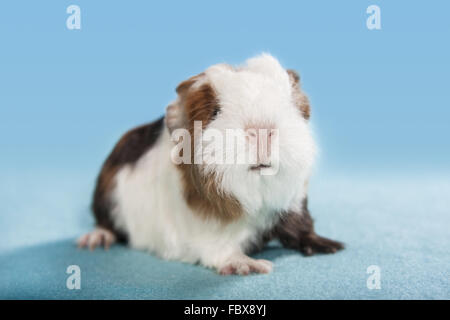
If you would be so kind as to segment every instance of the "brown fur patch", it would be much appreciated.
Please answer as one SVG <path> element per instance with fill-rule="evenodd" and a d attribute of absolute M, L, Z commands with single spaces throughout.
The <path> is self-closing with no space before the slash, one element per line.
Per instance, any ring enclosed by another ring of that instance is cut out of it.
<path fill-rule="evenodd" d="M 287 72 L 289 76 L 293 90 L 293 98 L 297 106 L 300 110 L 302 114 L 303 117 L 307 120 L 309 120 L 311 111 L 310 110 L 310 105 L 309 100 L 302 90 L 301 91 L 300 82 L 300 77 L 296 71 L 288 68 Z"/>
<path fill-rule="evenodd" d="M 278 238 L 284 247 L 295 249 L 308 256 L 318 253 L 333 253 L 344 248 L 343 244 L 337 241 L 331 240 L 317 235 L 314 229 L 314 224 L 309 212 L 307 198 L 305 198 L 302 203 L 302 207 L 301 212 L 287 212 L 282 214 L 279 221 L 275 226 L 272 231 L 265 235 L 267 241 L 273 237 Z"/>
<path fill-rule="evenodd" d="M 214 174 L 205 175 L 200 173 L 198 165 L 192 164 L 193 165 L 183 164 L 178 166 L 181 170 L 184 187 L 184 195 L 188 205 L 204 218 L 214 218 L 224 222 L 230 222 L 242 216 L 242 208 L 239 202 L 234 197 L 222 193 L 217 189 L 216 178 Z"/>
<path fill-rule="evenodd" d="M 193 130 L 194 121 L 202 121 L 202 127 L 204 128 L 213 120 L 215 113 L 220 110 L 219 103 L 217 99 L 216 94 L 213 88 L 210 84 L 205 83 L 198 88 L 190 90 L 186 95 L 183 103 L 185 108 L 185 111 L 187 115 L 189 130 Z"/>
<path fill-rule="evenodd" d="M 194 164 L 194 144 L 191 142 L 191 164 L 183 164 L 177 165 L 181 172 L 184 189 L 184 195 L 188 205 L 204 218 L 215 218 L 224 222 L 230 222 L 240 217 L 243 212 L 241 205 L 234 197 L 222 193 L 218 189 L 216 178 L 213 174 L 205 175 L 200 172 L 200 168 L 198 164 Z M 219 105 L 216 94 L 213 87 L 207 83 L 202 84 L 197 88 L 193 88 L 194 83 L 200 78 L 202 73 L 183 82 L 176 88 L 187 119 L 186 127 L 189 131 L 193 141 L 194 135 L 194 121 L 202 121 L 202 127 L 204 128 L 213 120 L 215 115 L 219 110 Z"/>
<path fill-rule="evenodd" d="M 177 86 L 176 91 L 179 95 L 185 95 L 194 83 L 201 78 L 204 74 L 205 73 L 201 73 L 188 79 L 182 82 Z"/>

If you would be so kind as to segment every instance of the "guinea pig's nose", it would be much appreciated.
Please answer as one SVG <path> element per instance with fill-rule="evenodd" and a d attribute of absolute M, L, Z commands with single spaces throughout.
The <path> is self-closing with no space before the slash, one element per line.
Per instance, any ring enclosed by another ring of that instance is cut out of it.
<path fill-rule="evenodd" d="M 259 126 L 249 126 L 245 128 L 246 137 L 250 147 L 256 152 L 256 160 L 258 165 L 270 166 L 271 160 L 270 161 L 272 141 L 276 135 L 276 131 L 273 126 L 269 125 L 261 125 Z"/>
<path fill-rule="evenodd" d="M 245 126 L 245 132 L 250 136 L 257 137 L 255 136 L 266 134 L 269 136 L 271 136 L 275 130 L 275 126 L 271 123 L 267 122 L 262 122 L 258 123 L 250 123 Z"/>

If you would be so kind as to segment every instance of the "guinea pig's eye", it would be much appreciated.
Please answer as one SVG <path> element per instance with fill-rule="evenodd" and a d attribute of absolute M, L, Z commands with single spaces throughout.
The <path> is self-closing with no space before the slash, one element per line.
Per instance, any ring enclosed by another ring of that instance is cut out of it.
<path fill-rule="evenodd" d="M 214 106 L 214 109 L 212 113 L 212 117 L 215 118 L 218 114 L 220 111 L 220 107 L 216 106 L 215 108 Z"/>

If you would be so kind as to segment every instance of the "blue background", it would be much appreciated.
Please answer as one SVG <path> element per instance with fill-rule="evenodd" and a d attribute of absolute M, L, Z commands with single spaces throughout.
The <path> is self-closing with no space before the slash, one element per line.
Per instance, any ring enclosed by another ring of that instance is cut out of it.
<path fill-rule="evenodd" d="M 224 62 L 237 64 L 258 53 L 268 52 L 278 57 L 284 66 L 298 70 L 312 103 L 312 122 L 321 150 L 311 191 L 311 208 L 320 232 L 346 241 L 348 249 L 334 256 L 321 256 L 307 259 L 296 255 L 273 261 L 291 272 L 297 268 L 299 291 L 287 289 L 291 282 L 275 272 L 278 285 L 268 297 L 258 289 L 247 293 L 240 287 L 256 283 L 238 279 L 235 288 L 224 279 L 216 280 L 231 286 L 201 293 L 193 283 L 189 290 L 128 293 L 120 281 L 111 297 L 165 298 L 218 297 L 291 298 L 450 298 L 449 290 L 450 160 L 449 91 L 450 57 L 450 4 L 445 1 L 243 1 L 73 1 L 3 1 L 0 6 L 0 259 L 0 268 L 15 262 L 3 275 L 0 297 L 49 297 L 47 273 L 26 273 L 31 255 L 44 264 L 50 254 L 77 257 L 83 261 L 93 258 L 74 250 L 69 242 L 92 226 L 89 205 L 94 180 L 102 162 L 120 135 L 131 127 L 153 120 L 164 112 L 165 107 L 175 96 L 174 89 L 178 83 L 215 63 Z M 390 286 L 375 294 L 365 288 L 365 267 L 382 262 L 390 267 Z M 382 30 L 369 31 L 366 26 L 366 8 L 372 4 L 380 5 Z M 81 30 L 68 30 L 66 9 L 71 3 L 81 7 Z M 192 271 L 200 279 L 216 279 L 216 275 L 200 268 L 169 262 L 180 273 Z M 136 261 L 164 270 L 166 263 L 137 251 Z M 101 298 L 103 292 L 86 290 L 78 297 Z M 261 287 L 275 282 L 255 275 Z M 62 289 L 50 297 L 73 297 Z M 335 268 L 353 270 L 346 279 Z M 322 291 L 317 288 L 313 279 L 323 279 Z M 155 282 L 136 281 L 145 289 Z M 28 274 L 20 286 L 15 280 Z M 60 277 L 65 278 L 63 258 Z M 318 268 L 329 268 L 314 274 Z"/>

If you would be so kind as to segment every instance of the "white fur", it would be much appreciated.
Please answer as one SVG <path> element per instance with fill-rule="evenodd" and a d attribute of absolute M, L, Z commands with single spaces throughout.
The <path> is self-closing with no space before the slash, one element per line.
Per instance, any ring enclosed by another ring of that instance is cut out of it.
<path fill-rule="evenodd" d="M 119 171 L 116 177 L 116 186 L 111 197 L 115 204 L 114 215 L 117 227 L 127 232 L 132 247 L 151 251 L 164 258 L 202 264 L 226 272 L 232 269 L 266 272 L 271 271 L 266 262 L 259 262 L 243 255 L 251 242 L 263 231 L 271 227 L 280 212 L 290 209 L 297 209 L 305 195 L 305 183 L 309 176 L 315 153 L 315 148 L 308 124 L 303 118 L 292 100 L 291 87 L 287 73 L 271 55 L 263 55 L 247 61 L 247 65 L 235 70 L 225 65 L 217 65 L 206 70 L 204 78 L 198 81 L 211 83 L 218 94 L 222 113 L 207 127 L 223 131 L 228 128 L 245 128 L 247 124 L 269 123 L 279 130 L 280 154 L 280 170 L 275 176 L 263 176 L 251 171 L 244 165 L 206 165 L 201 169 L 218 173 L 218 181 L 221 191 L 231 194 L 238 199 L 244 208 L 245 214 L 238 220 L 228 224 L 213 219 L 205 220 L 190 208 L 183 197 L 180 173 L 170 159 L 170 152 L 174 145 L 166 127 L 155 145 L 134 166 L 128 165 Z"/>

